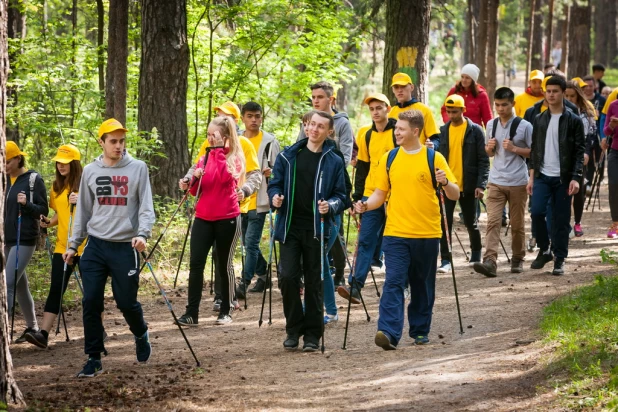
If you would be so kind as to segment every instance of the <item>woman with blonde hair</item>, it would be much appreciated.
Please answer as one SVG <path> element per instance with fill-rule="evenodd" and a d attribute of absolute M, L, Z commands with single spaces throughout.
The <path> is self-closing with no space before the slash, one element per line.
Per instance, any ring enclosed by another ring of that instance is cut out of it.
<path fill-rule="evenodd" d="M 199 160 L 190 183 L 190 193 L 197 197 L 195 219 L 192 229 L 190 247 L 190 261 L 188 295 L 188 303 L 185 314 L 178 319 L 178 324 L 186 326 L 194 326 L 198 325 L 199 307 L 202 293 L 204 272 L 207 257 L 211 247 L 216 242 L 216 253 L 219 262 L 230 262 L 233 258 L 235 246 L 241 231 L 239 199 L 238 192 L 242 186 L 245 173 L 245 160 L 234 122 L 227 117 L 217 117 L 208 126 L 208 147 L 204 156 Z M 220 272 L 222 300 L 216 324 L 226 324 L 232 322 L 230 301 L 234 293 L 234 273 L 230 264 L 219 264 L 215 269 Z"/>

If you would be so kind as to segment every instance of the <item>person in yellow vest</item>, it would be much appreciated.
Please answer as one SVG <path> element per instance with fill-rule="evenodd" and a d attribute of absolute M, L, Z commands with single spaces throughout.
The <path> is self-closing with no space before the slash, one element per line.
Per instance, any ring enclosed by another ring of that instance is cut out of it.
<path fill-rule="evenodd" d="M 516 116 L 523 118 L 526 111 L 528 109 L 541 100 L 543 100 L 544 96 L 542 86 L 542 82 L 545 76 L 541 70 L 534 70 L 530 72 L 528 86 L 524 92 L 515 97 L 515 104 L 514 108 Z"/>

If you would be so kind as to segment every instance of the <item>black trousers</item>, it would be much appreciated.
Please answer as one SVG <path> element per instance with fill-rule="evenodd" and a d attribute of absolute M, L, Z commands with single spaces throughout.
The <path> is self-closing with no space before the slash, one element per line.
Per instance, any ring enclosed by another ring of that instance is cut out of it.
<path fill-rule="evenodd" d="M 51 277 L 49 293 L 44 308 L 44 312 L 56 314 L 57 315 L 59 313 L 61 298 L 64 294 L 69 284 L 74 267 L 79 264 L 79 257 L 75 256 L 73 259 L 73 265 L 67 265 L 67 269 L 64 273 L 64 262 L 62 259 L 62 254 L 58 253 L 54 253 L 52 258 Z"/>
<path fill-rule="evenodd" d="M 304 335 L 304 341 L 318 343 L 322 333 L 323 321 L 322 312 L 323 308 L 322 299 L 321 267 L 320 258 L 320 241 L 314 237 L 314 230 L 299 230 L 292 228 L 288 233 L 285 243 L 280 243 L 281 265 L 281 289 L 284 312 L 286 319 L 286 331 L 288 335 L 299 336 Z M 301 277 L 304 272 L 304 284 L 305 308 L 304 313 L 300 293 Z M 301 269 L 301 258 L 303 263 Z"/>
<path fill-rule="evenodd" d="M 215 241 L 217 245 L 215 253 L 219 264 L 215 265 L 215 270 L 219 276 L 221 288 L 221 296 L 222 300 L 220 313 L 229 314 L 231 297 L 233 296 L 235 284 L 234 279 L 234 272 L 229 270 L 234 254 L 232 247 L 240 234 L 240 215 L 234 218 L 215 221 L 206 221 L 195 217 L 192 229 L 190 247 L 190 261 L 187 314 L 197 318 L 199 314 L 199 307 L 202 295 L 205 266 L 208 254 Z"/>
<path fill-rule="evenodd" d="M 460 207 L 463 215 L 465 225 L 468 232 L 472 251 L 482 251 L 481 235 L 478 226 L 478 222 L 476 213 L 478 202 L 473 193 L 465 194 L 461 192 L 459 200 Z M 451 200 L 445 197 L 445 202 L 446 214 L 448 225 L 449 234 L 452 242 L 453 213 L 456 205 L 456 201 Z M 449 260 L 448 246 L 443 219 L 441 220 L 443 235 L 440 241 L 441 260 Z"/>

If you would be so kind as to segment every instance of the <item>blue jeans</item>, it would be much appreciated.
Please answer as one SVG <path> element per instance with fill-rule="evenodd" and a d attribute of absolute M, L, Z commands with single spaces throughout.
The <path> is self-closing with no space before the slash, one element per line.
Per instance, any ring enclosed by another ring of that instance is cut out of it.
<path fill-rule="evenodd" d="M 338 235 L 341 224 L 341 215 L 337 215 L 335 218 L 333 223 L 330 227 L 330 231 L 328 239 L 325 241 L 324 262 L 324 270 L 325 270 L 323 282 L 323 286 L 324 302 L 326 313 L 330 315 L 335 315 L 338 313 L 335 298 L 335 291 L 334 282 L 330 268 L 328 254 L 335 243 L 335 241 L 339 241 Z"/>
<path fill-rule="evenodd" d="M 256 210 L 252 210 L 242 215 L 242 237 L 246 252 L 244 271 L 242 276 L 245 283 L 249 284 L 254 276 L 254 273 L 261 277 L 266 275 L 267 262 L 263 256 L 259 247 L 265 220 L 267 212 L 258 213 Z"/>
<path fill-rule="evenodd" d="M 570 182 L 562 183 L 559 177 L 549 177 L 542 174 L 538 178 L 534 178 L 531 216 L 536 228 L 537 246 L 543 251 L 548 249 L 551 243 L 553 251 L 556 257 L 564 259 L 568 256 L 569 233 L 571 229 L 570 223 L 571 211 L 571 196 L 568 195 L 568 188 Z M 546 218 L 551 221 L 551 228 L 549 232 L 546 223 Z M 551 218 L 549 218 L 549 211 L 551 211 Z"/>
<path fill-rule="evenodd" d="M 358 236 L 358 251 L 354 271 L 354 276 L 356 276 L 356 283 L 360 289 L 364 286 L 373 258 L 382 236 L 386 219 L 385 209 L 384 205 L 379 208 L 362 214 L 361 230 Z M 348 282 L 351 286 L 352 282 L 353 274 L 350 273 Z M 363 197 L 364 201 L 368 197 Z"/>
<path fill-rule="evenodd" d="M 379 308 L 378 330 L 386 333 L 394 344 L 398 343 L 401 338 L 404 324 L 404 291 L 406 280 L 410 280 L 411 300 L 408 306 L 409 336 L 427 336 L 430 331 L 435 294 L 435 289 L 437 261 L 440 239 L 415 239 L 384 236 L 384 246 L 386 262 L 386 276 Z"/>

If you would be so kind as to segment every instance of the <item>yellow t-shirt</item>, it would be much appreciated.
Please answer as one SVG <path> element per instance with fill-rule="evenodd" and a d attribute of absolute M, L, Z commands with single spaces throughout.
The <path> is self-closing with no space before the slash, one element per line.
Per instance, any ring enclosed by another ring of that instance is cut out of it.
<path fill-rule="evenodd" d="M 384 235 L 405 238 L 441 238 L 442 234 L 439 200 L 434 190 L 427 158 L 426 147 L 422 146 L 420 152 L 410 155 L 400 148 L 387 174 L 386 167 L 388 153 L 384 154 L 380 160 L 376 176 L 376 188 L 386 192 L 390 191 L 390 199 L 387 206 L 387 219 Z M 457 183 L 456 179 L 442 154 L 435 152 L 434 167 L 445 171 L 447 178 L 450 182 Z"/>
<path fill-rule="evenodd" d="M 18 177 L 13 177 L 11 176 L 10 178 L 11 186 L 13 186 L 17 178 Z"/>
<path fill-rule="evenodd" d="M 464 137 L 467 126 L 467 122 L 464 118 L 464 122 L 460 126 L 455 126 L 451 123 L 449 127 L 449 153 L 448 164 L 460 187 L 460 191 L 463 191 L 464 180 L 463 165 L 463 149 Z"/>
<path fill-rule="evenodd" d="M 239 136 L 241 146 L 245 159 L 245 172 L 246 174 L 256 170 L 260 170 L 259 162 L 258 162 L 256 150 L 250 140 L 243 136 Z M 209 146 L 208 139 L 206 139 L 200 148 L 198 155 L 195 161 L 196 164 L 201 157 L 205 155 L 206 150 Z M 251 197 L 250 197 L 243 200 L 240 204 L 240 209 L 241 213 L 247 213 L 249 209 L 249 205 Z"/>
<path fill-rule="evenodd" d="M 602 113 L 606 115 L 608 111 L 610 104 L 618 98 L 618 88 L 615 88 L 606 99 L 606 102 L 602 110 Z"/>
<path fill-rule="evenodd" d="M 420 102 L 418 102 L 404 108 L 400 108 L 399 106 L 394 106 L 389 113 L 389 117 L 393 118 L 398 120 L 398 115 L 403 112 L 414 109 L 415 110 L 419 110 L 423 114 L 424 120 L 424 125 L 423 129 L 419 138 L 421 143 L 424 144 L 427 139 L 434 135 L 439 133 L 439 131 L 434 117 L 429 107 L 424 104 Z"/>
<path fill-rule="evenodd" d="M 68 187 L 58 194 L 52 190 L 50 194 L 49 207 L 54 210 L 58 218 L 57 231 L 57 237 L 55 245 L 54 253 L 65 253 L 67 246 L 67 242 L 69 231 L 69 222 L 70 209 L 69 196 L 70 193 Z M 82 255 L 87 240 L 86 238 L 78 248 L 78 255 Z M 72 217 L 75 218 L 75 208 Z"/>
<path fill-rule="evenodd" d="M 544 98 L 543 96 L 535 97 L 525 92 L 515 97 L 514 101 L 515 103 L 514 108 L 517 116 L 523 118 L 527 109 L 531 107 L 536 103 Z"/>
<path fill-rule="evenodd" d="M 356 141 L 358 146 L 358 160 L 366 162 L 370 162 L 370 169 L 366 179 L 363 195 L 369 197 L 375 190 L 375 171 L 383 154 L 391 150 L 395 147 L 393 141 L 393 129 L 386 130 L 382 132 L 372 131 L 370 140 L 369 151 L 366 144 L 366 133 L 371 129 L 372 125 L 365 125 L 357 133 Z"/>
<path fill-rule="evenodd" d="M 256 155 L 259 150 L 259 148 L 263 139 L 263 133 L 261 130 L 258 135 L 254 137 L 251 138 L 247 138 L 252 144 L 256 152 Z M 248 211 L 257 209 L 257 191 L 251 195 L 249 199 L 248 210 Z"/>

